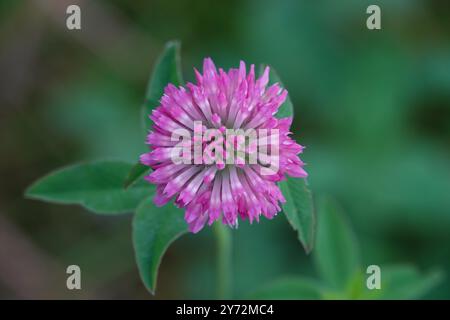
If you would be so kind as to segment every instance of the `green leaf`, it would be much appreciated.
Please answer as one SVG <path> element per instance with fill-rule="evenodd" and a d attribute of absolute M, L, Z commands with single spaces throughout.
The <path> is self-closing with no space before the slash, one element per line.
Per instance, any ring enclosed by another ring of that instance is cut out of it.
<path fill-rule="evenodd" d="M 293 117 L 294 115 L 294 109 L 293 104 L 288 94 L 285 101 L 279 108 L 276 114 L 275 115 L 276 118 L 281 119 L 279 118 Z M 270 67 L 269 80 L 269 84 L 271 84 L 278 83 L 281 87 L 285 87 L 282 82 L 279 76 L 273 67 Z M 261 65 L 260 68 L 259 75 L 262 75 L 266 66 L 267 65 Z"/>
<path fill-rule="evenodd" d="M 147 87 L 143 109 L 143 116 L 145 127 L 148 130 L 151 126 L 151 121 L 148 117 L 151 113 L 153 109 L 159 105 L 159 101 L 164 92 L 164 88 L 170 83 L 176 86 L 182 85 L 183 83 L 181 72 L 180 53 L 180 43 L 177 41 L 171 41 L 167 43 L 163 52 L 159 57 L 153 69 L 153 71 Z"/>
<path fill-rule="evenodd" d="M 158 269 L 162 258 L 171 243 L 183 234 L 187 232 L 187 225 L 183 218 L 183 214 L 181 210 L 169 205 L 159 208 L 154 205 L 151 199 L 146 199 L 141 203 L 136 212 L 133 222 L 133 239 L 135 254 L 140 275 L 147 289 L 154 295 L 156 287 Z"/>
<path fill-rule="evenodd" d="M 282 204 L 282 208 L 290 224 L 298 234 L 298 238 L 302 244 L 306 252 L 308 253 L 312 250 L 314 243 L 315 219 L 315 215 L 312 197 L 311 193 L 308 188 L 306 179 L 303 179 L 288 177 L 287 180 L 279 182 L 279 186 L 286 200 L 285 204 Z"/>
<path fill-rule="evenodd" d="M 361 269 L 358 269 L 352 276 L 348 282 L 346 288 L 342 291 L 338 293 L 343 296 L 339 299 L 345 299 L 354 300 L 361 299 L 361 298 L 366 287 L 366 281 L 369 276 L 369 275 L 364 274 Z"/>
<path fill-rule="evenodd" d="M 134 165 L 133 165 L 128 174 L 128 175 L 125 180 L 124 185 L 125 188 L 128 188 L 133 185 L 142 177 L 149 171 L 149 167 L 144 165 L 139 162 Z"/>
<path fill-rule="evenodd" d="M 314 256 L 317 268 L 323 280 L 334 289 L 340 289 L 344 290 L 348 285 L 355 273 L 360 269 L 359 256 L 359 251 L 357 241 L 347 221 L 340 211 L 335 203 L 329 199 L 322 199 L 319 204 L 318 211 L 318 220 L 315 255 Z"/>
<path fill-rule="evenodd" d="M 163 52 L 159 57 L 155 65 L 146 90 L 145 99 L 142 109 L 142 114 L 143 126 L 145 129 L 145 134 L 151 127 L 151 121 L 149 117 L 153 109 L 159 105 L 159 100 L 163 95 L 165 87 L 170 83 L 176 86 L 182 85 L 183 83 L 181 72 L 180 53 L 180 43 L 177 41 L 171 41 L 167 43 Z M 143 165 L 138 162 L 132 169 L 124 183 L 124 187 L 127 188 L 132 185 L 143 176 L 150 171 L 149 167 Z"/>
<path fill-rule="evenodd" d="M 286 277 L 274 281 L 266 285 L 259 289 L 250 296 L 251 299 L 255 299 L 262 300 L 266 299 L 273 300 L 271 299 L 296 300 L 313 300 L 321 299 L 322 288 L 317 282 L 311 279 L 299 277 Z"/>
<path fill-rule="evenodd" d="M 380 267 L 381 273 L 381 289 L 368 290 L 364 283 L 363 299 L 368 299 L 412 299 L 421 298 L 434 287 L 442 281 L 444 275 L 439 271 L 433 271 L 426 274 L 421 274 L 414 266 L 408 265 L 399 265 L 393 266 Z"/>
<path fill-rule="evenodd" d="M 131 164 L 119 161 L 96 161 L 96 162 L 74 165 L 57 170 L 38 180 L 26 190 L 25 197 L 62 204 L 78 204 L 93 212 L 101 214 L 115 214 L 133 211 L 144 198 L 150 196 L 154 191 L 154 187 L 143 180 L 127 190 L 123 190 L 123 182 L 132 166 Z"/>
<path fill-rule="evenodd" d="M 308 253 L 312 250 L 314 242 L 315 216 L 311 192 L 308 187 L 306 179 L 298 179 L 288 177 L 288 179 L 279 183 L 279 186 L 286 199 L 286 203 L 282 205 L 283 210 L 290 224 L 298 233 L 298 238 L 304 247 L 306 252 Z M 275 116 L 278 118 L 293 117 L 294 113 L 293 105 L 288 94 L 285 101 L 280 107 Z M 271 66 L 269 76 L 269 84 L 278 83 L 282 88 L 284 86 L 275 70 Z M 266 66 L 261 64 L 259 72 L 259 75 L 262 75 Z"/>

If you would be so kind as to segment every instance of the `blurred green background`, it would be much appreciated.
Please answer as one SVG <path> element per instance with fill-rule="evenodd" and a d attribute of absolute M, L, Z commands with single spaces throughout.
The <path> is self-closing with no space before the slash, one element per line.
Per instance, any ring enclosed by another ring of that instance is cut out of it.
<path fill-rule="evenodd" d="M 299 142 L 307 147 L 304 154 L 311 187 L 315 194 L 331 194 L 345 208 L 361 244 L 364 264 L 410 263 L 422 270 L 439 267 L 448 274 L 443 283 L 430 292 L 426 298 L 450 298 L 450 98 L 450 14 L 448 2 L 439 0 L 360 1 L 237 0 L 223 1 L 111 1 L 3 0 L 0 5 L 0 298 L 151 298 L 139 280 L 131 242 L 131 215 L 107 217 L 93 215 L 78 206 L 60 206 L 23 199 L 23 191 L 35 179 L 58 167 L 95 158 L 115 158 L 134 161 L 145 148 L 140 126 L 139 110 L 152 66 L 167 40 L 182 40 L 182 63 L 185 79 L 194 80 L 192 66 L 200 67 L 203 57 L 211 56 L 218 66 L 226 68 L 238 65 L 240 59 L 252 64 L 267 63 L 276 68 L 290 93 L 296 112 L 294 131 Z M 283 216 L 251 226 L 244 222 L 233 234 L 234 250 L 234 297 L 244 297 L 260 285 L 286 274 L 315 275 L 312 259 L 306 255 Z M 214 244 L 211 230 L 207 228 L 198 235 L 187 235 L 170 248 L 162 263 L 156 298 L 214 298 Z M 79 4 L 82 12 L 82 31 L 70 31 L 64 26 L 68 4 Z M 78 264 L 82 271 L 82 291 L 68 291 L 65 286 L 66 266 Z M 372 32 L 366 28 L 366 9 L 369 4 L 379 4 L 382 14 L 382 30 Z"/>

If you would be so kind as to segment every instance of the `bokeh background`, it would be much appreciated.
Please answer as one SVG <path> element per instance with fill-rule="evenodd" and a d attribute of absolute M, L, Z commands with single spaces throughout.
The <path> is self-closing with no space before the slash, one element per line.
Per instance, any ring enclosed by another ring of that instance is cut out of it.
<path fill-rule="evenodd" d="M 0 298 L 144 298 L 151 298 L 139 280 L 131 243 L 131 214 L 112 217 L 96 216 L 77 206 L 60 206 L 23 199 L 23 191 L 35 179 L 58 167 L 95 158 L 115 158 L 134 161 L 145 148 L 140 126 L 139 111 L 150 71 L 165 42 L 174 38 L 182 41 L 182 66 L 185 79 L 194 80 L 192 66 L 200 67 L 203 57 L 211 56 L 219 66 L 226 68 L 238 65 L 240 58 L 251 64 L 268 63 L 276 68 L 290 93 L 296 112 L 294 130 L 300 143 L 307 146 L 304 154 L 313 194 L 328 194 L 337 199 L 346 210 L 360 243 L 364 264 L 410 263 L 425 271 L 437 267 L 448 273 L 444 281 L 425 298 L 450 298 L 450 77 L 450 15 L 448 2 L 439 0 L 364 1 L 360 0 L 333 1 L 263 0 L 196 1 L 2 0 L 0 7 Z M 251 227 L 244 223 L 233 233 L 234 251 L 234 297 L 243 297 L 262 284 L 286 274 L 315 275 L 312 259 L 306 254 L 281 214 L 272 221 L 264 221 Z M 187 235 L 170 248 L 162 263 L 156 298 L 214 298 L 214 244 L 211 231 L 207 228 L 198 235 Z M 66 266 L 77 263 L 82 269 L 82 291 L 68 291 L 65 286 Z M 82 12 L 82 31 L 70 31 L 65 27 L 66 7 L 70 4 L 79 4 Z M 382 11 L 382 31 L 369 31 L 366 27 L 366 9 L 369 4 L 379 4 Z"/>

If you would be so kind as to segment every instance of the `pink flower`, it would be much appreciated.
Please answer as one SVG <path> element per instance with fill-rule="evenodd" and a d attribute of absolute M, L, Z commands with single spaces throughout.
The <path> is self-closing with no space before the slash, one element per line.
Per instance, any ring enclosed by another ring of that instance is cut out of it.
<path fill-rule="evenodd" d="M 303 163 L 298 156 L 304 148 L 289 137 L 292 118 L 277 119 L 273 117 L 286 98 L 288 92 L 276 84 L 267 87 L 269 80 L 269 67 L 259 79 L 255 79 L 254 67 L 252 64 L 247 75 L 244 61 L 240 63 L 239 69 L 231 69 L 227 72 L 217 70 L 211 58 L 205 58 L 202 75 L 195 69 L 197 83 L 178 88 L 171 84 L 166 87 L 159 106 L 152 112 L 153 130 L 146 136 L 151 151 L 142 155 L 140 159 L 142 163 L 151 167 L 154 171 L 145 178 L 158 187 L 154 201 L 159 207 L 174 199 L 177 206 L 185 208 L 185 219 L 189 226 L 190 231 L 195 233 L 201 230 L 206 223 L 211 224 L 220 218 L 224 224 L 234 227 L 238 225 L 238 217 L 258 221 L 261 214 L 271 220 L 281 209 L 279 203 L 286 201 L 276 183 L 286 178 L 286 174 L 295 177 L 303 178 L 308 175 L 303 169 Z M 228 139 L 222 137 L 232 129 L 254 130 L 257 139 L 236 138 Z M 242 151 L 242 153 L 237 152 L 234 161 L 231 161 L 228 152 Z M 246 160 L 252 156 L 256 156 L 257 161 Z M 174 161 L 174 156 L 178 157 L 179 161 Z M 200 157 L 197 151 L 201 150 Z"/>

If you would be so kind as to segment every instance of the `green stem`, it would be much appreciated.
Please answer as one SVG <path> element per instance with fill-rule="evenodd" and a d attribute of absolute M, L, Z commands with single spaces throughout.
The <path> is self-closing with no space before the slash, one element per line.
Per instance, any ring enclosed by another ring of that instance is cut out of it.
<path fill-rule="evenodd" d="M 217 269 L 217 299 L 230 299 L 231 295 L 231 277 L 232 241 L 230 232 L 229 228 L 218 221 L 213 226 L 216 239 Z"/>

